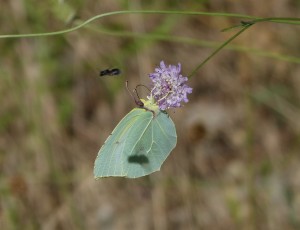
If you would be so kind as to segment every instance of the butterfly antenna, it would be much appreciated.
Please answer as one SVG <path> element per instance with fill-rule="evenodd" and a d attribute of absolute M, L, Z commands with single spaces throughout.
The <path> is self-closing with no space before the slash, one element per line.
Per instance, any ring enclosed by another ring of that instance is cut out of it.
<path fill-rule="evenodd" d="M 137 106 L 142 108 L 143 106 L 144 108 L 144 104 L 140 99 L 135 88 L 135 91 L 137 95 L 138 99 L 139 100 L 136 99 L 130 91 L 128 87 L 128 81 L 126 81 L 126 88 L 129 93 L 129 94 L 135 102 Z"/>
<path fill-rule="evenodd" d="M 134 91 L 136 94 L 139 100 L 140 100 L 140 99 L 137 89 L 139 87 L 144 87 L 151 93 L 150 89 L 146 86 L 142 84 L 138 84 L 135 88 Z"/>
<path fill-rule="evenodd" d="M 134 91 L 137 96 L 139 100 L 141 100 L 138 93 L 137 89 L 135 87 Z"/>

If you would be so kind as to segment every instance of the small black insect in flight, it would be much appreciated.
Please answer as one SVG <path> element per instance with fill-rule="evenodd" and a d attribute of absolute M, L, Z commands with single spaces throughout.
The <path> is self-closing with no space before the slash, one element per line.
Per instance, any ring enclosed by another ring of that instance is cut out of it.
<path fill-rule="evenodd" d="M 110 76 L 119 75 L 121 73 L 120 69 L 116 68 L 112 69 L 107 69 L 99 72 L 101 73 L 98 75 L 103 76 Z"/>

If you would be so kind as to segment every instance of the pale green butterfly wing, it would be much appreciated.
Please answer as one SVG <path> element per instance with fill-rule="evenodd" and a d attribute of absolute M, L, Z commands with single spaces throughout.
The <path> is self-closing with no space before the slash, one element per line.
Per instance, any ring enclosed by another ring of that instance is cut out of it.
<path fill-rule="evenodd" d="M 144 109 L 138 108 L 134 109 L 123 118 L 110 135 L 101 148 L 96 159 L 94 169 L 94 178 L 115 176 L 135 178 L 147 175 L 159 170 L 162 164 L 176 145 L 177 139 L 175 125 L 168 115 L 160 111 L 153 117 L 153 113 Z"/>

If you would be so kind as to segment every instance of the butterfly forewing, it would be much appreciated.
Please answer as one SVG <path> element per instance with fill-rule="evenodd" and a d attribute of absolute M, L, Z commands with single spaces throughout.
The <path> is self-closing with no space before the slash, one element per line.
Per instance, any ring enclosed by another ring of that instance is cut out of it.
<path fill-rule="evenodd" d="M 95 178 L 103 177 L 116 176 L 134 178 L 144 176 L 159 170 L 162 164 L 176 144 L 177 138 L 174 124 L 167 114 L 160 112 L 154 116 L 151 112 L 144 109 L 133 109 L 130 113 L 125 116 L 117 126 L 101 148 L 95 161 L 94 174 Z"/>

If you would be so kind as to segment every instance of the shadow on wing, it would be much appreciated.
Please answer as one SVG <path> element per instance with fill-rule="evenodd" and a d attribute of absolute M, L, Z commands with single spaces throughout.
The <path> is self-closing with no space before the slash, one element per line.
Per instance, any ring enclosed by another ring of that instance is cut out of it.
<path fill-rule="evenodd" d="M 130 163 L 145 164 L 149 163 L 149 160 L 147 156 L 142 154 L 138 155 L 132 155 L 128 157 L 128 162 Z"/>

